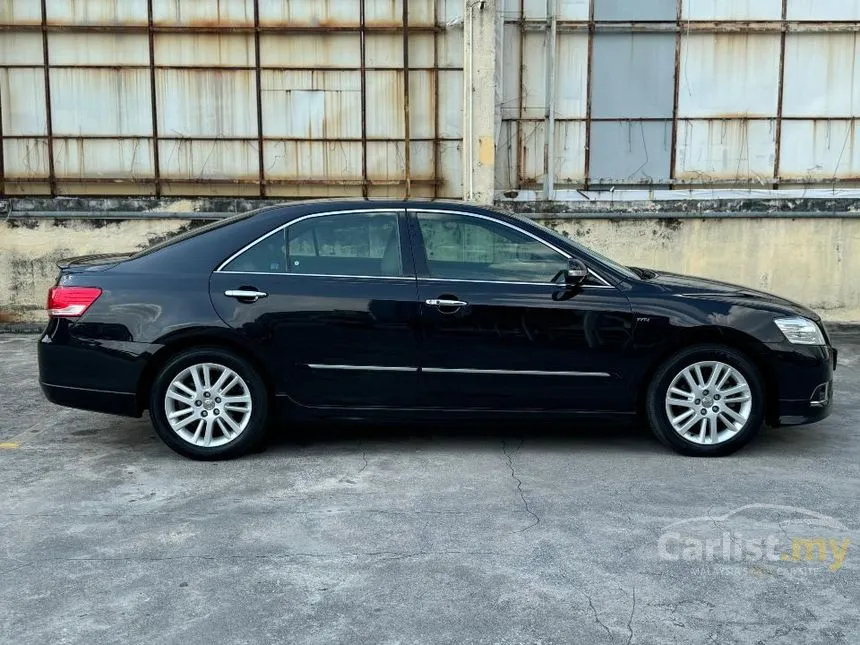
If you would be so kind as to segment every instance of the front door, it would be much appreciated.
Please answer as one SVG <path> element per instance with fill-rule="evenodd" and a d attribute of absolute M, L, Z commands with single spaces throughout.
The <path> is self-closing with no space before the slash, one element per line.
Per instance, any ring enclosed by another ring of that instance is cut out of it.
<path fill-rule="evenodd" d="M 415 278 L 405 233 L 405 214 L 401 211 L 366 210 L 315 215 L 301 218 L 275 231 L 213 274 L 210 285 L 213 303 L 221 318 L 245 335 L 280 378 L 279 389 L 300 404 L 313 406 L 382 407 L 408 407 L 414 404 L 417 391 L 418 341 L 418 313 Z"/>
<path fill-rule="evenodd" d="M 421 385 L 423 405 L 463 409 L 484 409 L 626 411 L 632 406 L 633 393 L 624 384 L 623 358 L 630 335 L 632 316 L 628 299 L 618 290 L 594 277 L 580 289 L 569 291 L 551 279 L 567 265 L 568 256 L 515 226 L 479 214 L 424 211 L 410 212 L 411 235 L 415 249 L 422 330 Z"/>

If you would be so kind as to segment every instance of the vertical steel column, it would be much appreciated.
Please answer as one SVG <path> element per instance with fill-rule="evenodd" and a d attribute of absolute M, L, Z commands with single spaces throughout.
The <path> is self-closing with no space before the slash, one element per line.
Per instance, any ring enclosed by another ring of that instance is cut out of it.
<path fill-rule="evenodd" d="M 264 161 L 264 138 L 262 93 L 261 46 L 260 11 L 259 4 L 259 0 L 254 0 L 254 37 L 256 86 L 257 125 L 258 131 L 259 197 L 266 197 L 266 179 Z"/>
<path fill-rule="evenodd" d="M 48 178 L 51 196 L 56 196 L 56 180 L 54 162 L 54 154 L 51 101 L 50 75 L 49 52 L 47 21 L 47 11 L 46 0 L 41 0 L 41 26 L 43 50 L 44 87 L 45 93 L 46 125 L 46 129 L 48 153 L 48 167 L 49 171 Z"/>
<path fill-rule="evenodd" d="M 781 35 L 779 68 L 777 113 L 775 127 L 774 177 L 773 189 L 779 189 L 781 157 L 781 146 L 783 119 L 784 91 L 786 44 L 788 27 L 787 20 L 787 6 L 788 0 L 782 0 L 781 15 Z"/>
<path fill-rule="evenodd" d="M 544 199 L 550 201 L 554 192 L 555 157 L 554 152 L 555 100 L 555 65 L 557 21 L 556 9 L 554 0 L 546 0 L 547 22 L 545 35 L 546 49 L 546 92 L 544 166 Z"/>
<path fill-rule="evenodd" d="M 671 131 L 670 165 L 669 176 L 670 182 L 676 178 L 676 162 L 678 131 L 679 125 L 678 120 L 680 85 L 680 72 L 682 40 L 683 8 L 683 0 L 677 0 L 676 15 L 676 27 L 677 31 L 676 36 L 674 66 L 674 88 L 673 109 Z"/>
<path fill-rule="evenodd" d="M 153 5 L 153 0 L 148 0 L 147 4 L 148 18 L 149 71 L 150 75 L 151 108 L 152 132 L 152 142 L 154 189 L 156 198 L 161 196 L 160 164 L 159 149 L 157 103 L 157 83 L 155 63 L 154 30 Z"/>
<path fill-rule="evenodd" d="M 367 164 L 367 131 L 366 108 L 367 99 L 366 88 L 366 19 L 365 8 L 366 0 L 359 0 L 360 22 L 360 29 L 359 33 L 360 41 L 360 93 L 361 115 L 361 136 L 362 196 L 366 199 L 369 193 L 369 188 Z"/>
<path fill-rule="evenodd" d="M 585 130 L 584 180 L 583 185 L 585 190 L 589 190 L 590 178 L 591 152 L 592 99 L 593 89 L 593 58 L 595 31 L 595 0 L 589 0 L 588 27 L 588 31 L 587 76 Z"/>
<path fill-rule="evenodd" d="M 433 0 L 433 23 L 434 27 L 433 36 L 433 65 L 432 82 L 433 86 L 432 105 L 433 115 L 434 121 L 432 150 L 433 160 L 433 180 L 432 195 L 434 199 L 438 197 L 438 188 L 440 179 L 439 174 L 440 141 L 439 138 L 439 111 L 440 107 L 439 98 L 439 72 L 438 49 L 439 19 L 439 0 Z"/>
<path fill-rule="evenodd" d="M 525 150 L 523 144 L 524 93 L 523 88 L 524 77 L 525 35 L 525 0 L 520 0 L 519 9 L 519 53 L 518 86 L 518 118 L 516 124 L 516 145 L 517 152 L 516 165 L 517 179 L 514 188 L 519 190 L 523 187 L 525 156 Z"/>
<path fill-rule="evenodd" d="M 408 200 L 411 194 L 411 162 L 410 119 L 409 84 L 409 44 L 408 31 L 409 27 L 408 16 L 408 0 L 403 0 L 402 7 L 403 49 L 403 62 L 404 106 L 403 110 L 404 114 L 404 142 L 405 164 L 405 196 Z"/>
<path fill-rule="evenodd" d="M 4 155 L 5 149 L 5 143 L 3 135 L 3 123 L 2 100 L 2 85 L 0 85 L 0 197 L 5 196 L 5 159 Z"/>

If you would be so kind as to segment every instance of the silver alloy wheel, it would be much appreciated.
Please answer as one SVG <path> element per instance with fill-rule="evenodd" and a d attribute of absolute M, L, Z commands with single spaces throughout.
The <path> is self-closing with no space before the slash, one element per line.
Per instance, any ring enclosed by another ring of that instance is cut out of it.
<path fill-rule="evenodd" d="M 718 361 L 705 361 L 692 364 L 682 370 L 674 377 L 666 393 L 665 410 L 671 425 L 680 436 L 693 443 L 704 445 L 716 445 L 729 440 L 745 427 L 752 411 L 752 394 L 750 386 L 742 374 L 732 366 Z"/>
<path fill-rule="evenodd" d="M 164 402 L 164 409 L 167 420 L 174 432 L 187 443 L 202 447 L 217 447 L 232 442 L 245 430 L 251 418 L 252 402 L 250 391 L 245 381 L 234 371 L 226 366 L 214 363 L 201 363 L 187 367 L 174 377 L 167 389 Z"/>

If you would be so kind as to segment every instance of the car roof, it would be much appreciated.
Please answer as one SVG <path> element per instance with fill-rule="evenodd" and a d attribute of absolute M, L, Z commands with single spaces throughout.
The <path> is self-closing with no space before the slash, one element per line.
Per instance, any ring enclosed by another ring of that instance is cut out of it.
<path fill-rule="evenodd" d="M 255 214 L 275 210 L 300 210 L 304 212 L 320 212 L 332 209 L 350 209 L 381 208 L 404 209 L 425 208 L 461 210 L 484 210 L 504 214 L 504 211 L 487 206 L 461 201 L 438 199 L 416 199 L 362 198 L 323 198 L 305 200 L 289 201 L 264 207 L 254 210 Z"/>

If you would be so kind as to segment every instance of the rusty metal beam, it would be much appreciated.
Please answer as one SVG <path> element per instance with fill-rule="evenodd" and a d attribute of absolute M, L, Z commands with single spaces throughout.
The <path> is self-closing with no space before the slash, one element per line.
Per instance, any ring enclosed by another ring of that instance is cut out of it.
<path fill-rule="evenodd" d="M 257 65 L 190 65 L 136 64 L 108 65 L 90 64 L 82 65 L 61 64 L 59 65 L 51 65 L 51 69 L 101 70 L 121 71 L 126 70 L 148 70 L 153 68 L 157 70 L 202 71 L 256 71 Z M 303 72 L 357 72 L 358 68 L 341 66 L 333 67 L 306 67 L 297 66 L 293 67 L 266 65 L 261 65 L 260 69 L 266 71 Z M 0 64 L 0 69 L 41 69 L 42 65 L 34 64 Z M 401 64 L 396 66 L 368 66 L 366 70 L 375 71 L 391 71 L 400 72 L 403 68 Z M 429 72 L 438 71 L 439 68 L 428 66 L 411 66 L 410 71 L 425 71 Z M 463 67 L 443 67 L 444 71 L 463 71 Z"/>
<path fill-rule="evenodd" d="M 257 122 L 258 136 L 258 170 L 260 189 L 260 197 L 266 197 L 265 171 L 264 156 L 264 135 L 263 114 L 262 91 L 261 50 L 260 42 L 261 38 L 260 29 L 260 15 L 259 0 L 254 0 L 253 4 L 254 16 L 254 38 L 255 60 L 256 94 Z"/>
<path fill-rule="evenodd" d="M 365 199 L 368 197 L 368 174 L 367 151 L 367 96 L 366 73 L 367 68 L 366 63 L 366 0 L 359 0 L 360 22 L 360 87 L 361 119 L 361 151 L 362 169 L 361 173 L 363 182 L 362 187 L 362 194 Z"/>
<path fill-rule="evenodd" d="M 153 27 L 154 22 L 153 15 L 153 0 L 147 0 L 148 26 L 149 67 L 151 102 L 151 115 L 153 167 L 153 172 L 154 192 L 156 197 L 161 196 L 160 171 L 160 160 L 158 128 L 157 97 L 157 84 L 155 58 L 155 51 Z"/>
<path fill-rule="evenodd" d="M 678 117 L 680 85 L 680 77 L 682 38 L 682 33 L 679 28 L 676 35 L 674 58 L 674 75 L 673 82 L 674 90 L 670 158 L 669 178 L 673 179 L 676 173 L 678 129 Z M 676 22 L 679 27 L 682 25 L 683 11 L 683 0 L 677 0 L 676 5 Z"/>
<path fill-rule="evenodd" d="M 684 21 L 682 30 L 694 32 L 739 33 L 751 32 L 760 33 L 787 31 L 792 32 L 860 32 L 860 21 L 694 21 Z M 566 20 L 557 22 L 558 31 L 588 31 L 592 29 L 611 31 L 676 31 L 679 27 L 672 21 L 579 21 Z M 157 33 L 218 34 L 255 33 L 255 27 L 242 25 L 230 26 L 186 25 L 169 26 L 154 25 L 152 30 Z M 145 34 L 149 31 L 147 25 L 63 25 L 49 24 L 44 27 L 49 32 L 108 33 L 136 33 Z M 260 33 L 349 33 L 361 31 L 361 25 L 324 26 L 260 25 Z M 399 34 L 403 28 L 402 23 L 388 25 L 365 25 L 364 30 L 369 33 L 384 33 Z M 523 20 L 505 20 L 505 24 L 522 23 L 523 28 L 529 30 L 541 30 L 546 28 L 546 20 L 527 20 L 523 16 Z M 41 31 L 40 25 L 0 23 L 0 31 Z M 408 30 L 414 33 L 429 33 L 442 31 L 445 27 L 426 25 L 409 25 Z"/>
<path fill-rule="evenodd" d="M 860 20 L 830 20 L 802 21 L 760 20 L 728 21 L 684 20 L 683 30 L 697 32 L 778 32 L 784 30 L 806 32 L 810 31 L 831 32 L 860 31 Z M 674 21 L 592 21 L 593 15 L 591 11 L 589 20 L 559 20 L 558 27 L 559 31 L 575 30 L 588 31 L 594 22 L 597 28 L 609 30 L 673 31 L 678 28 Z M 244 25 L 152 25 L 155 33 L 219 34 L 254 33 L 256 27 Z M 148 25 L 73 25 L 46 24 L 45 29 L 50 32 L 76 32 L 80 33 L 101 32 L 147 34 Z M 317 33 L 358 32 L 362 29 L 360 25 L 260 25 L 260 33 Z M 526 19 L 521 13 L 521 18 L 504 20 L 505 24 L 522 24 L 525 29 L 546 29 L 546 20 Z M 403 28 L 402 22 L 383 25 L 365 25 L 365 31 L 372 33 L 388 33 L 399 34 Z M 43 28 L 37 24 L 23 24 L 1 23 L 0 31 L 39 31 Z M 428 33 L 445 30 L 442 25 L 412 25 L 407 26 L 411 33 Z"/>
<path fill-rule="evenodd" d="M 360 143 L 364 141 L 375 143 L 402 143 L 403 138 L 373 137 L 362 138 L 336 137 L 313 138 L 280 136 L 264 136 L 263 141 L 282 142 L 330 143 Z M 242 142 L 257 142 L 257 137 L 218 135 L 205 135 L 183 136 L 160 135 L 159 140 L 163 142 L 203 142 L 207 141 Z M 116 135 L 55 135 L 53 137 L 55 141 L 62 140 L 131 140 L 150 139 L 149 135 L 128 136 Z M 39 138 L 39 135 L 22 134 L 16 135 L 5 134 L 5 139 L 28 139 Z M 437 139 L 432 137 L 411 137 L 411 142 L 431 142 Z M 454 142 L 463 140 L 459 137 L 438 137 L 438 140 Z"/>
<path fill-rule="evenodd" d="M 520 0 L 518 28 L 519 46 L 518 85 L 518 118 L 516 124 L 516 180 L 513 189 L 521 189 L 524 175 L 525 149 L 523 145 L 523 130 L 522 126 L 524 115 L 524 92 L 523 85 L 524 81 L 525 49 L 524 43 L 525 37 L 525 0 Z"/>
<path fill-rule="evenodd" d="M 678 117 L 678 122 L 721 122 L 744 121 L 758 122 L 765 121 L 776 121 L 775 116 L 751 116 L 743 114 L 735 115 L 706 116 L 698 117 Z M 795 122 L 820 121 L 826 122 L 831 121 L 856 121 L 860 116 L 855 115 L 835 116 L 797 116 L 783 115 L 782 120 Z M 649 122 L 665 122 L 670 120 L 666 117 L 591 117 L 590 122 L 636 123 Z M 565 117 L 556 119 L 556 123 L 569 123 L 584 122 L 590 119 L 582 117 Z M 544 122 L 544 117 L 524 117 L 522 122 Z M 509 118 L 502 121 L 515 121 Z"/>
<path fill-rule="evenodd" d="M 2 99 L 2 85 L 0 85 L 0 197 L 5 196 L 5 143 L 3 133 L 3 122 Z"/>
<path fill-rule="evenodd" d="M 439 114 L 440 110 L 439 95 L 438 40 L 438 31 L 433 32 L 433 64 L 434 70 L 431 78 L 431 82 L 433 86 L 431 98 L 431 109 L 433 113 L 433 134 L 432 155 L 433 177 L 440 182 L 439 163 L 441 152 L 439 138 Z M 439 20 L 439 4 L 438 0 L 433 0 L 433 24 L 438 26 Z M 433 184 L 433 199 L 438 198 L 438 184 Z"/>
<path fill-rule="evenodd" d="M 546 87 L 545 92 L 546 98 L 544 144 L 544 199 L 548 201 L 552 199 L 554 187 L 555 162 L 554 153 L 555 110 L 555 72 L 557 23 L 556 4 L 553 0 L 547 0 L 546 5 L 547 31 L 545 35 L 546 53 Z"/>
<path fill-rule="evenodd" d="M 411 132 L 410 113 L 410 103 L 409 84 L 410 80 L 409 69 L 409 26 L 408 1 L 404 0 L 402 3 L 402 22 L 403 30 L 402 34 L 403 42 L 403 88 L 404 94 L 403 98 L 404 128 L 404 154 L 405 176 L 405 196 L 408 200 L 411 194 L 411 145 L 410 136 Z"/>
<path fill-rule="evenodd" d="M 748 177 L 704 179 L 697 177 L 690 179 L 674 179 L 667 181 L 618 182 L 612 185 L 620 187 L 644 187 L 666 185 L 707 188 L 713 186 L 743 188 L 760 188 L 770 185 L 772 179 L 768 178 L 763 183 L 761 179 Z M 364 180 L 360 179 L 316 178 L 278 178 L 265 180 L 267 186 L 288 185 L 360 186 L 366 183 L 371 186 L 396 186 L 405 184 L 405 179 Z M 785 177 L 780 179 L 781 185 L 820 185 L 828 188 L 834 185 L 856 184 L 860 187 L 860 176 L 835 177 L 829 176 Z M 61 185 L 96 184 L 129 185 L 151 184 L 151 178 L 122 177 L 61 177 L 56 181 Z M 216 178 L 206 179 L 192 178 L 162 177 L 162 182 L 166 185 L 242 185 L 255 186 L 259 185 L 259 179 L 234 179 Z M 45 178 L 6 176 L 6 184 L 35 184 L 46 183 Z M 414 185 L 430 186 L 443 183 L 436 178 L 420 178 L 412 177 L 409 182 Z M 527 178 L 523 181 L 531 187 L 541 186 L 534 178 Z"/>
<path fill-rule="evenodd" d="M 777 189 L 779 185 L 781 158 L 781 147 L 783 116 L 786 47 L 787 31 L 783 30 L 780 37 L 780 48 L 777 109 L 775 133 L 774 170 L 773 174 L 774 178 L 773 188 Z M 782 0 L 781 13 L 782 20 L 786 23 L 788 12 L 788 0 Z"/>
<path fill-rule="evenodd" d="M 588 190 L 590 182 L 591 162 L 591 131 L 592 121 L 593 73 L 594 41 L 595 35 L 595 0 L 589 0 L 587 65 L 586 70 L 586 104 L 585 127 L 585 140 L 583 184 L 584 189 Z"/>
<path fill-rule="evenodd" d="M 684 20 L 682 26 L 673 21 L 574 21 L 566 20 L 557 22 L 557 31 L 588 31 L 592 29 L 602 32 L 642 33 L 647 32 L 673 33 L 678 31 L 700 33 L 779 33 L 785 31 L 793 33 L 819 33 L 860 32 L 860 21 L 691 21 Z M 546 21 L 537 19 L 523 21 L 523 27 L 527 30 L 541 31 L 547 28 Z M 522 21 L 507 19 L 504 24 L 515 24 Z"/>
<path fill-rule="evenodd" d="M 53 140 L 52 112 L 51 97 L 49 48 L 47 24 L 47 11 L 46 0 L 41 0 L 41 27 L 43 51 L 44 86 L 46 118 L 46 129 L 48 153 L 48 180 L 51 196 L 56 195 L 55 166 Z"/>
<path fill-rule="evenodd" d="M 366 182 L 362 179 L 312 178 L 276 178 L 266 180 L 265 185 L 319 185 L 342 186 L 359 186 L 366 183 L 372 186 L 396 186 L 405 184 L 405 179 L 390 179 L 370 180 Z M 123 177 L 63 177 L 58 180 L 64 184 L 106 184 L 121 185 L 125 184 L 138 185 L 151 183 L 151 178 Z M 193 178 L 163 177 L 162 181 L 166 184 L 183 184 L 203 186 L 210 185 L 242 185 L 257 186 L 260 182 L 256 179 L 240 179 L 213 178 L 205 179 Z M 27 184 L 38 183 L 45 183 L 45 179 L 37 177 L 8 177 L 6 182 Z M 423 185 L 430 185 L 437 182 L 437 179 L 419 178 L 412 177 L 409 183 Z"/>
<path fill-rule="evenodd" d="M 153 25 L 153 31 L 157 33 L 218 34 L 253 34 L 255 30 L 254 26 L 234 25 L 213 26 L 209 25 Z M 120 25 L 116 24 L 94 25 L 66 24 L 67 25 L 47 24 L 46 29 L 51 32 L 101 33 L 101 32 L 146 34 L 148 30 L 147 25 Z M 260 25 L 260 33 L 324 33 L 357 32 L 362 29 L 359 25 Z M 402 22 L 387 24 L 364 25 L 366 32 L 399 34 L 403 28 Z M 41 26 L 34 24 L 23 24 L 1 23 L 0 31 L 41 31 Z M 409 25 L 409 31 L 419 33 L 429 33 L 435 31 L 442 31 L 442 27 L 427 25 Z"/>

